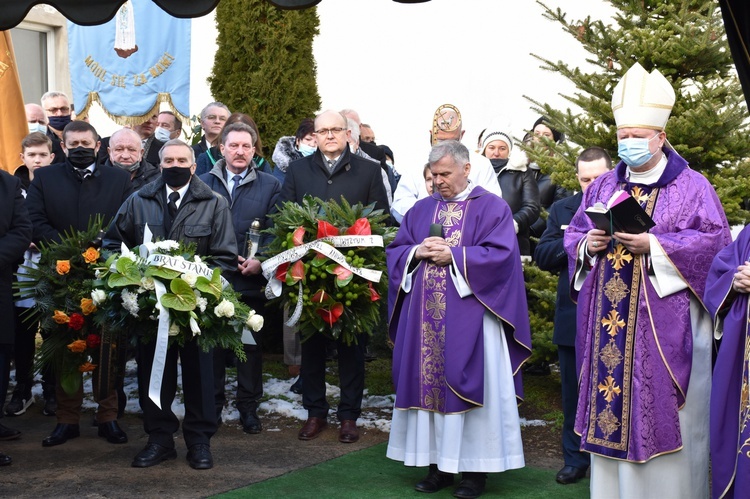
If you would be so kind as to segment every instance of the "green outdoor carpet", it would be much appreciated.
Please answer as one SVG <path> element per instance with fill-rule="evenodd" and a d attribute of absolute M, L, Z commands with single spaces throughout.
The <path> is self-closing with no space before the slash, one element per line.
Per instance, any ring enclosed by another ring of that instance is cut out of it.
<path fill-rule="evenodd" d="M 434 494 L 417 493 L 412 487 L 426 475 L 427 468 L 404 467 L 402 463 L 385 458 L 386 442 L 317 465 L 296 471 L 217 496 L 223 499 L 240 498 L 319 498 L 324 499 L 347 498 L 393 498 L 414 497 L 439 499 L 452 497 L 453 486 Z M 563 486 L 554 481 L 555 471 L 527 467 L 500 473 L 489 474 L 486 490 L 482 497 L 526 498 L 531 499 L 553 498 L 558 499 L 572 498 L 579 499 L 589 497 L 589 478 L 585 479 L 576 484 Z"/>

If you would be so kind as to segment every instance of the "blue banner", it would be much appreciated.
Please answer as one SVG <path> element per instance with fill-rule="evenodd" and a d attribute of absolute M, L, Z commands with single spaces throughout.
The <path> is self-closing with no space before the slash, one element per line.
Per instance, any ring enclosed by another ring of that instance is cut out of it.
<path fill-rule="evenodd" d="M 98 101 L 109 116 L 120 125 L 139 124 L 158 112 L 160 103 L 165 102 L 185 121 L 189 118 L 191 20 L 173 18 L 150 0 L 127 0 L 111 21 L 99 26 L 81 26 L 68 22 L 70 72 L 75 110 L 79 116 L 85 116 L 93 101 Z"/>

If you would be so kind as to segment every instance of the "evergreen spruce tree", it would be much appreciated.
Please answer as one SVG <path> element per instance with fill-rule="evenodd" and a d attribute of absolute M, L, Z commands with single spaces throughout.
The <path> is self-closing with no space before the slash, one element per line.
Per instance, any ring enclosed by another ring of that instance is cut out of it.
<path fill-rule="evenodd" d="M 265 149 L 264 154 L 269 160 L 276 142 L 281 136 L 293 135 L 302 119 L 314 116 L 321 104 L 316 83 L 316 67 L 312 49 L 313 38 L 318 33 L 319 21 L 316 8 L 297 10 L 284 10 L 276 8 L 266 0 L 222 0 L 215 11 L 218 30 L 217 49 L 212 74 L 209 78 L 210 88 L 216 100 L 223 102 L 233 111 L 249 114 L 256 121 Z"/>
<path fill-rule="evenodd" d="M 667 136 L 674 149 L 689 162 L 690 167 L 704 174 L 715 187 L 731 224 L 750 222 L 750 213 L 743 208 L 743 200 L 750 198 L 750 143 L 748 137 L 747 111 L 727 43 L 718 3 L 711 0 L 608 0 L 616 10 L 612 25 L 588 17 L 582 20 L 569 20 L 564 12 L 541 3 L 545 17 L 557 23 L 580 43 L 590 55 L 591 68 L 574 67 L 564 61 L 553 62 L 542 55 L 533 54 L 543 63 L 541 68 L 563 75 L 576 86 L 575 94 L 563 96 L 580 110 L 560 110 L 527 96 L 539 112 L 549 117 L 553 126 L 566 134 L 567 142 L 560 145 L 547 144 L 559 153 L 552 156 L 544 154 L 540 148 L 528 150 L 531 160 L 537 162 L 544 172 L 551 173 L 553 181 L 569 188 L 578 188 L 574 175 L 574 160 L 583 147 L 602 146 L 617 160 L 616 128 L 610 105 L 613 88 L 633 63 L 638 62 L 648 71 L 658 69 L 673 85 L 677 98 L 666 128 Z"/>

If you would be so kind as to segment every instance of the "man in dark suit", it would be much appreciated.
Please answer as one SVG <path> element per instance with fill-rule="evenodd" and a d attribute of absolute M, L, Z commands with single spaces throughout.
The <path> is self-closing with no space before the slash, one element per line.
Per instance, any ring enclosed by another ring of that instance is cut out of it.
<path fill-rule="evenodd" d="M 556 476 L 557 483 L 566 484 L 574 483 L 585 476 L 590 462 L 588 453 L 580 452 L 580 436 L 573 431 L 578 397 L 577 385 L 575 344 L 576 338 L 576 305 L 571 301 L 569 286 L 568 258 L 563 245 L 563 238 L 565 229 L 581 204 L 583 192 L 596 178 L 612 168 L 611 158 L 603 148 L 591 147 L 582 152 L 576 160 L 576 176 L 581 187 L 581 192 L 555 202 L 550 208 L 546 228 L 535 250 L 534 256 L 539 268 L 559 273 L 553 337 L 553 343 L 557 344 L 561 377 L 563 412 L 564 418 L 562 440 L 564 466 Z"/>
<path fill-rule="evenodd" d="M 281 183 L 272 175 L 258 170 L 253 161 L 257 137 L 252 127 L 243 123 L 233 123 L 225 127 L 221 135 L 220 147 L 222 159 L 218 160 L 211 171 L 199 177 L 215 192 L 222 195 L 229 204 L 236 239 L 239 243 L 238 265 L 235 272 L 224 273 L 226 278 L 237 292 L 241 293 L 243 301 L 259 314 L 263 314 L 265 299 L 263 291 L 266 282 L 261 273 L 260 261 L 253 255 L 249 255 L 247 249 L 247 233 L 256 219 L 259 223 L 258 231 L 266 227 L 266 215 L 276 212 L 276 202 L 281 190 Z M 246 434 L 259 434 L 263 426 L 256 412 L 263 394 L 261 335 L 257 331 L 253 335 L 256 344 L 245 344 L 243 348 L 247 357 L 246 361 L 237 363 L 237 376 L 236 405 L 240 413 L 240 421 Z M 214 374 L 217 420 L 221 420 L 222 411 L 226 402 L 225 388 L 226 380 L 225 358 L 229 350 L 217 347 L 214 351 Z"/>
<path fill-rule="evenodd" d="M 376 209 L 389 210 L 387 196 L 378 164 L 351 154 L 348 145 L 349 132 L 346 118 L 340 113 L 328 110 L 315 117 L 315 134 L 317 139 L 318 149 L 314 154 L 290 163 L 279 199 L 279 206 L 286 201 L 301 203 L 306 193 L 325 200 L 339 201 L 342 196 L 350 203 L 376 204 Z M 326 419 L 329 407 L 325 394 L 326 336 L 317 333 L 302 343 L 303 406 L 308 410 L 308 419 L 297 436 L 302 440 L 309 440 L 317 437 L 327 424 Z M 348 345 L 341 341 L 336 340 L 340 378 L 341 396 L 337 414 L 340 423 L 339 440 L 344 443 L 356 442 L 360 436 L 355 423 L 360 414 L 364 385 L 364 337 L 354 344 Z"/>
<path fill-rule="evenodd" d="M 72 229 L 86 230 L 92 217 L 102 215 L 106 224 L 113 218 L 120 206 L 132 192 L 130 175 L 122 169 L 100 167 L 95 163 L 99 146 L 97 131 L 85 121 L 72 121 L 63 129 L 62 144 L 66 162 L 51 165 L 37 171 L 30 186 L 26 203 L 33 226 L 33 243 L 60 241 L 62 232 Z M 57 424 L 51 435 L 41 442 L 44 447 L 59 445 L 80 435 L 79 425 L 83 395 L 82 386 L 76 394 L 66 394 L 57 377 L 56 396 L 58 401 Z M 117 423 L 118 401 L 116 391 L 112 388 L 106 398 L 98 398 L 99 407 L 97 412 L 98 434 L 111 443 L 127 443 L 127 437 Z M 97 399 L 100 390 L 96 386 L 93 393 Z"/>
<path fill-rule="evenodd" d="M 25 208 L 20 180 L 0 170 L 0 313 L 4 318 L 13 317 L 14 308 L 13 291 L 14 272 L 25 251 L 29 246 L 32 234 L 32 226 Z M 10 362 L 15 339 L 14 320 L 6 321 L 6 327 L 0 328 L 0 409 L 4 403 L 8 387 Z M 4 441 L 19 438 L 20 432 L 0 424 L 0 440 Z M 0 452 L 0 466 L 10 465 L 12 461 L 9 456 Z"/>

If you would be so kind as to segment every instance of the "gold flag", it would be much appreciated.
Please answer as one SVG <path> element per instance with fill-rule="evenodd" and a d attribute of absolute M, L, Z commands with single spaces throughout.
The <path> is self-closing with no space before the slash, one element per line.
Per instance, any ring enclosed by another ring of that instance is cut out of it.
<path fill-rule="evenodd" d="M 20 155 L 21 151 L 21 141 L 28 133 L 28 125 L 26 121 L 24 102 L 11 37 L 9 31 L 0 31 L 0 169 L 13 173 L 21 163 Z"/>

